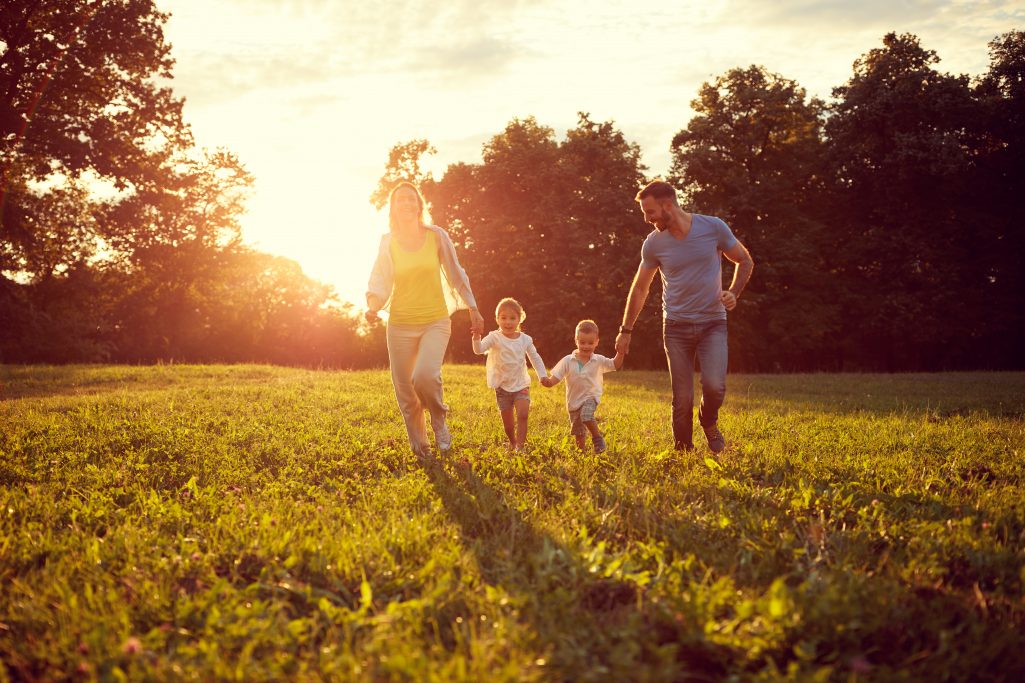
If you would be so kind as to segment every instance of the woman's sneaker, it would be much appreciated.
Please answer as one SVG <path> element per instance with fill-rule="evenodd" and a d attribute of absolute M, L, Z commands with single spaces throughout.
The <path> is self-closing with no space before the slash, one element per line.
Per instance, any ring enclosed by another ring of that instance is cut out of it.
<path fill-rule="evenodd" d="M 725 439 L 723 435 L 716 425 L 712 425 L 711 427 L 702 427 L 710 449 L 713 453 L 720 453 L 725 449 L 726 445 Z"/>
<path fill-rule="evenodd" d="M 452 436 L 446 424 L 444 424 L 434 430 L 436 445 L 439 451 L 446 452 L 452 449 Z"/>

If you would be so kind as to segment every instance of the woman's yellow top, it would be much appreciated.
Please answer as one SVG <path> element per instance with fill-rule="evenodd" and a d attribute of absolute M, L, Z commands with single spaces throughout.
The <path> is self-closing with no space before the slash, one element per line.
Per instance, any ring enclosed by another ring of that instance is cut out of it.
<path fill-rule="evenodd" d="M 423 245 L 416 251 L 407 251 L 393 238 L 390 244 L 390 253 L 394 268 L 394 279 L 389 321 L 393 324 L 425 324 L 449 317 L 442 285 L 441 265 L 438 255 L 437 236 L 431 231 L 426 229 Z"/>

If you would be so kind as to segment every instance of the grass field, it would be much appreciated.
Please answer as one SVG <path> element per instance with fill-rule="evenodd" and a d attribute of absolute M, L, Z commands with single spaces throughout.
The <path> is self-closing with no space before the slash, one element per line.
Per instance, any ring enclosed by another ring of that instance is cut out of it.
<path fill-rule="evenodd" d="M 717 460 L 704 448 L 682 455 L 670 451 L 668 380 L 663 374 L 628 371 L 609 376 L 601 413 L 611 450 L 605 454 L 579 453 L 568 439 L 562 389 L 535 388 L 527 452 L 509 454 L 482 367 L 446 366 L 445 380 L 456 447 L 451 454 L 419 463 L 409 453 L 386 371 L 326 372 L 256 366 L 38 367 L 0 367 L 0 680 L 261 680 L 890 681 L 1025 681 L 1025 374 L 731 376 L 721 425 L 732 446 Z"/>

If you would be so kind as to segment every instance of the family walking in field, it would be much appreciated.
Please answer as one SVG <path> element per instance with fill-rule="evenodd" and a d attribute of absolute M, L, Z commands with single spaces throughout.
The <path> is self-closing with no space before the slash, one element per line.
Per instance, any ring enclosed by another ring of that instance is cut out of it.
<path fill-rule="evenodd" d="M 500 301 L 494 313 L 498 329 L 484 335 L 484 321 L 452 242 L 443 229 L 425 222 L 425 201 L 416 186 L 404 181 L 391 190 L 389 201 L 389 233 L 383 235 L 368 286 L 366 319 L 376 323 L 383 308 L 389 309 L 386 335 L 389 361 L 396 398 L 413 452 L 426 456 L 430 448 L 424 413 L 429 413 L 436 446 L 441 452 L 452 448 L 452 436 L 447 423 L 448 406 L 444 403 L 441 367 L 451 332 L 450 314 L 460 308 L 469 308 L 473 351 L 486 357 L 487 385 L 494 390 L 507 438 L 514 449 L 525 446 L 530 402 L 529 361 L 545 388 L 566 381 L 566 404 L 573 437 L 582 449 L 590 436 L 595 452 L 605 451 L 606 443 L 595 416 L 603 391 L 603 374 L 620 369 L 629 350 L 634 324 L 644 304 L 656 272 L 660 273 L 663 287 L 663 337 L 672 387 L 672 430 L 676 450 L 692 450 L 695 359 L 700 363 L 702 395 L 697 417 L 712 452 L 719 453 L 727 446 L 718 424 L 718 413 L 725 397 L 728 354 L 726 312 L 734 308 L 753 271 L 753 259 L 722 219 L 683 211 L 671 184 L 654 180 L 635 196 L 646 222 L 655 227 L 642 243 L 640 264 L 630 288 L 612 359 L 594 352 L 599 340 L 598 326 L 591 320 L 580 320 L 574 334 L 576 350 L 560 359 L 549 374 L 531 339 L 519 329 L 526 315 L 523 305 L 510 297 Z M 729 289 L 722 287 L 721 254 L 736 265 Z"/>

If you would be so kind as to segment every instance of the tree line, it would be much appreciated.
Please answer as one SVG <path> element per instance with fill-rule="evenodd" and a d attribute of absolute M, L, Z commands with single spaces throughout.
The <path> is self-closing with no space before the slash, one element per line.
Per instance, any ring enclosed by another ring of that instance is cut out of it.
<path fill-rule="evenodd" d="M 664 177 L 680 190 L 684 209 L 722 217 L 755 256 L 755 275 L 730 319 L 730 367 L 736 371 L 894 371 L 1025 367 L 1020 349 L 1025 330 L 1025 225 L 1019 199 L 1025 186 L 1025 33 L 1013 30 L 990 41 L 990 70 L 977 78 L 940 72 L 938 56 L 913 35 L 892 33 L 854 63 L 851 79 L 834 89 L 829 103 L 810 96 L 794 81 L 760 67 L 735 68 L 701 87 L 692 104 L 695 115 L 671 140 L 672 163 Z M 373 201 L 383 202 L 385 188 L 399 177 L 413 178 L 423 187 L 435 220 L 451 229 L 484 309 L 506 296 L 518 297 L 529 313 L 525 326 L 543 352 L 554 359 L 572 348 L 572 327 L 580 318 L 594 318 L 611 344 L 647 231 L 633 197 L 648 176 L 638 149 L 611 124 L 582 115 L 563 140 L 532 118 L 516 119 L 484 145 L 482 162 L 451 164 L 439 180 L 421 172 L 421 158 L 433 149 L 427 140 L 416 140 L 395 146 Z M 660 291 L 654 290 L 638 323 L 631 347 L 630 367 L 662 367 Z M 458 340 L 452 354 L 468 360 L 467 345 Z M 727 286 L 733 267 L 726 265 L 723 278 Z"/>
<path fill-rule="evenodd" d="M 1025 120 L 1025 34 L 1013 30 L 991 41 L 989 71 L 974 78 L 940 72 L 937 56 L 912 35 L 890 34 L 857 61 L 848 82 L 834 89 L 829 103 L 809 96 L 796 82 L 757 66 L 733 69 L 701 87 L 693 104 L 695 115 L 671 140 L 672 166 L 661 175 L 680 188 L 685 209 L 722 216 L 751 250 L 757 262 L 755 276 L 731 319 L 731 367 L 737 371 L 846 370 L 912 370 L 1021 367 L 1025 240 L 1017 202 L 1022 181 Z M 149 0 L 97 3 L 84 0 L 9 0 L 0 23 L 0 362 L 266 362 L 331 367 L 375 367 L 386 361 L 382 333 L 359 322 L 359 304 L 341 302 L 331 288 L 304 275 L 296 262 L 250 249 L 242 241 L 239 220 L 253 180 L 234 153 L 196 148 L 179 100 L 166 85 L 174 66 L 161 29 L 167 17 Z M 408 178 L 421 185 L 435 221 L 451 231 L 485 314 L 502 296 L 516 296 L 528 310 L 525 326 L 548 360 L 569 351 L 576 320 L 594 317 L 610 345 L 647 231 L 632 196 L 650 176 L 639 151 L 614 125 L 585 115 L 563 136 L 531 117 L 513 120 L 483 146 L 481 162 L 451 164 L 439 180 L 422 171 L 422 158 L 434 150 L 426 139 L 395 145 L 373 199 L 380 206 L 392 181 Z M 659 291 L 653 291 L 632 346 L 631 367 L 661 367 Z M 455 360 L 472 360 L 468 336 L 457 322 L 450 352 Z"/>
<path fill-rule="evenodd" d="M 96 2 L 78 0 L 5 0 L 0 30 L 0 362 L 264 362 L 347 368 L 384 362 L 377 334 L 362 335 L 351 305 L 338 300 L 331 288 L 304 275 L 296 262 L 251 249 L 242 242 L 239 221 L 253 179 L 230 151 L 197 149 L 183 114 L 183 103 L 166 85 L 174 66 L 162 30 L 167 17 L 151 0 Z"/>

